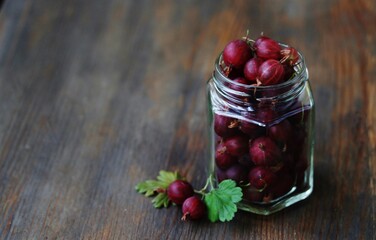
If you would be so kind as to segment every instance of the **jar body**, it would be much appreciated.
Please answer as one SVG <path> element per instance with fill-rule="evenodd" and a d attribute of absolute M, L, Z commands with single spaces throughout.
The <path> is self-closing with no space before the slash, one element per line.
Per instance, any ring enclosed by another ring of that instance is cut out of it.
<path fill-rule="evenodd" d="M 243 191 L 243 199 L 238 205 L 239 209 L 263 215 L 271 214 L 306 198 L 310 195 L 313 189 L 313 158 L 314 136 L 314 103 L 308 79 L 308 71 L 303 63 L 291 84 L 286 84 L 282 86 L 250 87 L 243 91 L 231 91 L 235 88 L 228 87 L 232 82 L 220 73 L 220 68 L 216 68 L 212 77 L 207 84 L 210 139 L 210 171 L 216 184 L 228 178 L 236 181 Z"/>

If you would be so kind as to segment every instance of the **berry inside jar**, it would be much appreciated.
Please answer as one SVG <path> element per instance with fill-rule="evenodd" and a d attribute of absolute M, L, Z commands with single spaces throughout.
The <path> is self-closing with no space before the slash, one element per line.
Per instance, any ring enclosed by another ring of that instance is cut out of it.
<path fill-rule="evenodd" d="M 307 79 L 308 75 L 302 55 L 293 47 L 282 44 L 268 37 L 261 35 L 255 41 L 247 37 L 229 42 L 224 49 L 217 61 L 212 83 L 209 82 L 210 104 L 212 115 L 212 142 L 214 163 L 213 167 L 214 175 L 218 183 L 226 179 L 233 179 L 243 190 L 243 202 L 261 205 L 273 204 L 291 195 L 305 192 L 309 195 L 312 190 L 312 183 L 313 117 L 313 101 Z"/>

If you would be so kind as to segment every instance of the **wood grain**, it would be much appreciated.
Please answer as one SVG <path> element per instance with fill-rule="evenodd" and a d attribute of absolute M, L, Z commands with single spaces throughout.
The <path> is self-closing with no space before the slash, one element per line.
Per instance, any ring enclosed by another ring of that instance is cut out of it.
<path fill-rule="evenodd" d="M 122 1 L 118 0 L 98 1 L 81 1 L 13 0 L 4 2 L 0 14 L 0 239 L 374 239 L 376 234 L 376 80 L 376 3 L 370 0 L 244 1 Z M 267 217 L 241 212 L 230 223 L 180 222 L 181 213 L 178 208 L 154 210 L 149 200 L 141 196 L 133 189 L 136 183 L 156 176 L 160 169 L 179 170 L 198 188 L 204 184 L 206 177 L 206 110 L 205 85 L 212 72 L 215 58 L 228 41 L 243 36 L 248 28 L 254 38 L 261 32 L 295 46 L 304 53 L 309 69 L 316 107 L 315 190 L 310 198 L 277 214 Z"/>

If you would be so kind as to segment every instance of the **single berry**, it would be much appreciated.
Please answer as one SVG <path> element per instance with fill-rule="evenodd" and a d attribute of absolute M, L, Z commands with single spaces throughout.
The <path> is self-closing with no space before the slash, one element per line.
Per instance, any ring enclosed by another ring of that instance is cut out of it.
<path fill-rule="evenodd" d="M 217 166 L 222 169 L 226 169 L 237 162 L 237 158 L 236 157 L 229 154 L 226 150 L 226 146 L 221 142 L 222 143 L 218 144 L 215 154 L 215 161 Z"/>
<path fill-rule="evenodd" d="M 216 114 L 214 116 L 214 130 L 216 133 L 218 135 L 222 137 L 227 137 L 235 135 L 239 132 L 237 126 L 238 128 L 239 123 L 238 120 L 227 116 Z"/>
<path fill-rule="evenodd" d="M 227 138 L 224 140 L 224 144 L 226 147 L 227 152 L 233 156 L 239 157 L 247 153 L 248 150 L 249 140 L 245 135 L 241 134 L 242 135 L 238 135 Z"/>
<path fill-rule="evenodd" d="M 268 59 L 261 64 L 258 70 L 257 83 L 260 85 L 266 86 L 278 84 L 278 83 L 282 82 L 284 75 L 284 68 L 282 64 L 277 60 L 272 59 Z"/>
<path fill-rule="evenodd" d="M 265 41 L 267 39 L 271 39 L 263 35 L 262 35 L 258 38 L 257 38 L 253 44 L 252 48 L 255 49 L 259 47 L 257 46 L 259 46 L 261 42 Z"/>
<path fill-rule="evenodd" d="M 195 220 L 200 219 L 205 216 L 206 210 L 206 206 L 204 202 L 198 197 L 197 196 L 193 196 L 188 198 L 183 202 L 182 209 L 183 215 L 182 220 L 186 220 L 188 216 L 189 218 L 190 219 Z"/>
<path fill-rule="evenodd" d="M 252 58 L 245 64 L 244 69 L 244 75 L 247 80 L 252 83 L 256 83 L 256 79 L 258 75 L 258 70 L 263 61 L 262 59 L 258 58 Z"/>
<path fill-rule="evenodd" d="M 254 163 L 255 165 L 266 166 L 272 166 L 278 163 L 281 159 L 282 153 L 278 146 L 275 144 L 273 140 L 268 137 L 263 136 L 253 140 L 250 145 L 249 151 L 251 159 Z"/>
<path fill-rule="evenodd" d="M 274 40 L 270 38 L 263 36 L 262 36 L 257 39 L 253 45 L 253 47 L 257 56 L 258 57 L 264 59 L 273 59 L 277 60 L 281 59 L 281 52 L 280 54 L 281 49 L 280 45 Z"/>
<path fill-rule="evenodd" d="M 297 50 L 295 48 L 291 47 L 287 47 L 287 48 L 281 50 L 280 53 L 282 56 L 281 63 L 287 62 L 286 63 L 291 66 L 292 66 L 297 63 L 299 59 L 299 55 Z"/>
<path fill-rule="evenodd" d="M 268 128 L 267 131 L 268 136 L 274 140 L 275 141 L 283 145 L 283 144 L 287 144 L 287 143 L 290 139 L 291 134 L 293 130 L 288 120 L 283 120 L 283 121 Z"/>
<path fill-rule="evenodd" d="M 249 181 L 251 185 L 257 189 L 261 190 L 265 189 L 275 183 L 277 179 L 277 177 L 274 172 L 270 170 L 271 169 L 265 167 L 257 166 L 252 169 L 249 173 Z"/>
<path fill-rule="evenodd" d="M 176 180 L 170 184 L 167 189 L 167 193 L 169 200 L 176 204 L 181 204 L 189 197 L 193 196 L 194 192 L 194 190 L 190 183 L 186 182 L 188 181 L 180 180 Z"/>
<path fill-rule="evenodd" d="M 239 164 L 236 164 L 230 167 L 230 168 L 226 170 L 226 175 L 228 180 L 229 179 L 233 180 L 238 183 L 242 182 L 246 182 L 247 180 L 247 168 Z"/>
<path fill-rule="evenodd" d="M 241 40 L 233 40 L 226 45 L 223 52 L 223 59 L 226 65 L 231 67 L 238 68 L 238 69 L 242 68 L 247 61 L 252 57 L 252 53 L 251 49 L 245 41 Z"/>

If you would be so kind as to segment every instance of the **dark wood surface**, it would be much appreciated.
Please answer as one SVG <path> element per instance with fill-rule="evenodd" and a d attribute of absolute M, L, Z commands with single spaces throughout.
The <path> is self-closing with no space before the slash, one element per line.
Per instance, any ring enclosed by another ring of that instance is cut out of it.
<path fill-rule="evenodd" d="M 6 0 L 0 12 L 0 239 L 375 239 L 376 193 L 376 3 L 371 0 L 248 1 L 122 1 L 118 0 L 96 1 Z M 181 213 L 177 207 L 155 211 L 149 200 L 133 190 L 136 183 L 156 176 L 160 169 L 178 170 L 198 188 L 204 184 L 206 177 L 206 110 L 205 85 L 212 72 L 215 58 L 228 41 L 243 36 L 248 28 L 253 36 L 257 36 L 260 32 L 297 47 L 304 53 L 309 69 L 316 106 L 315 189 L 310 198 L 279 213 L 267 217 L 241 212 L 230 223 L 180 222 Z"/>

